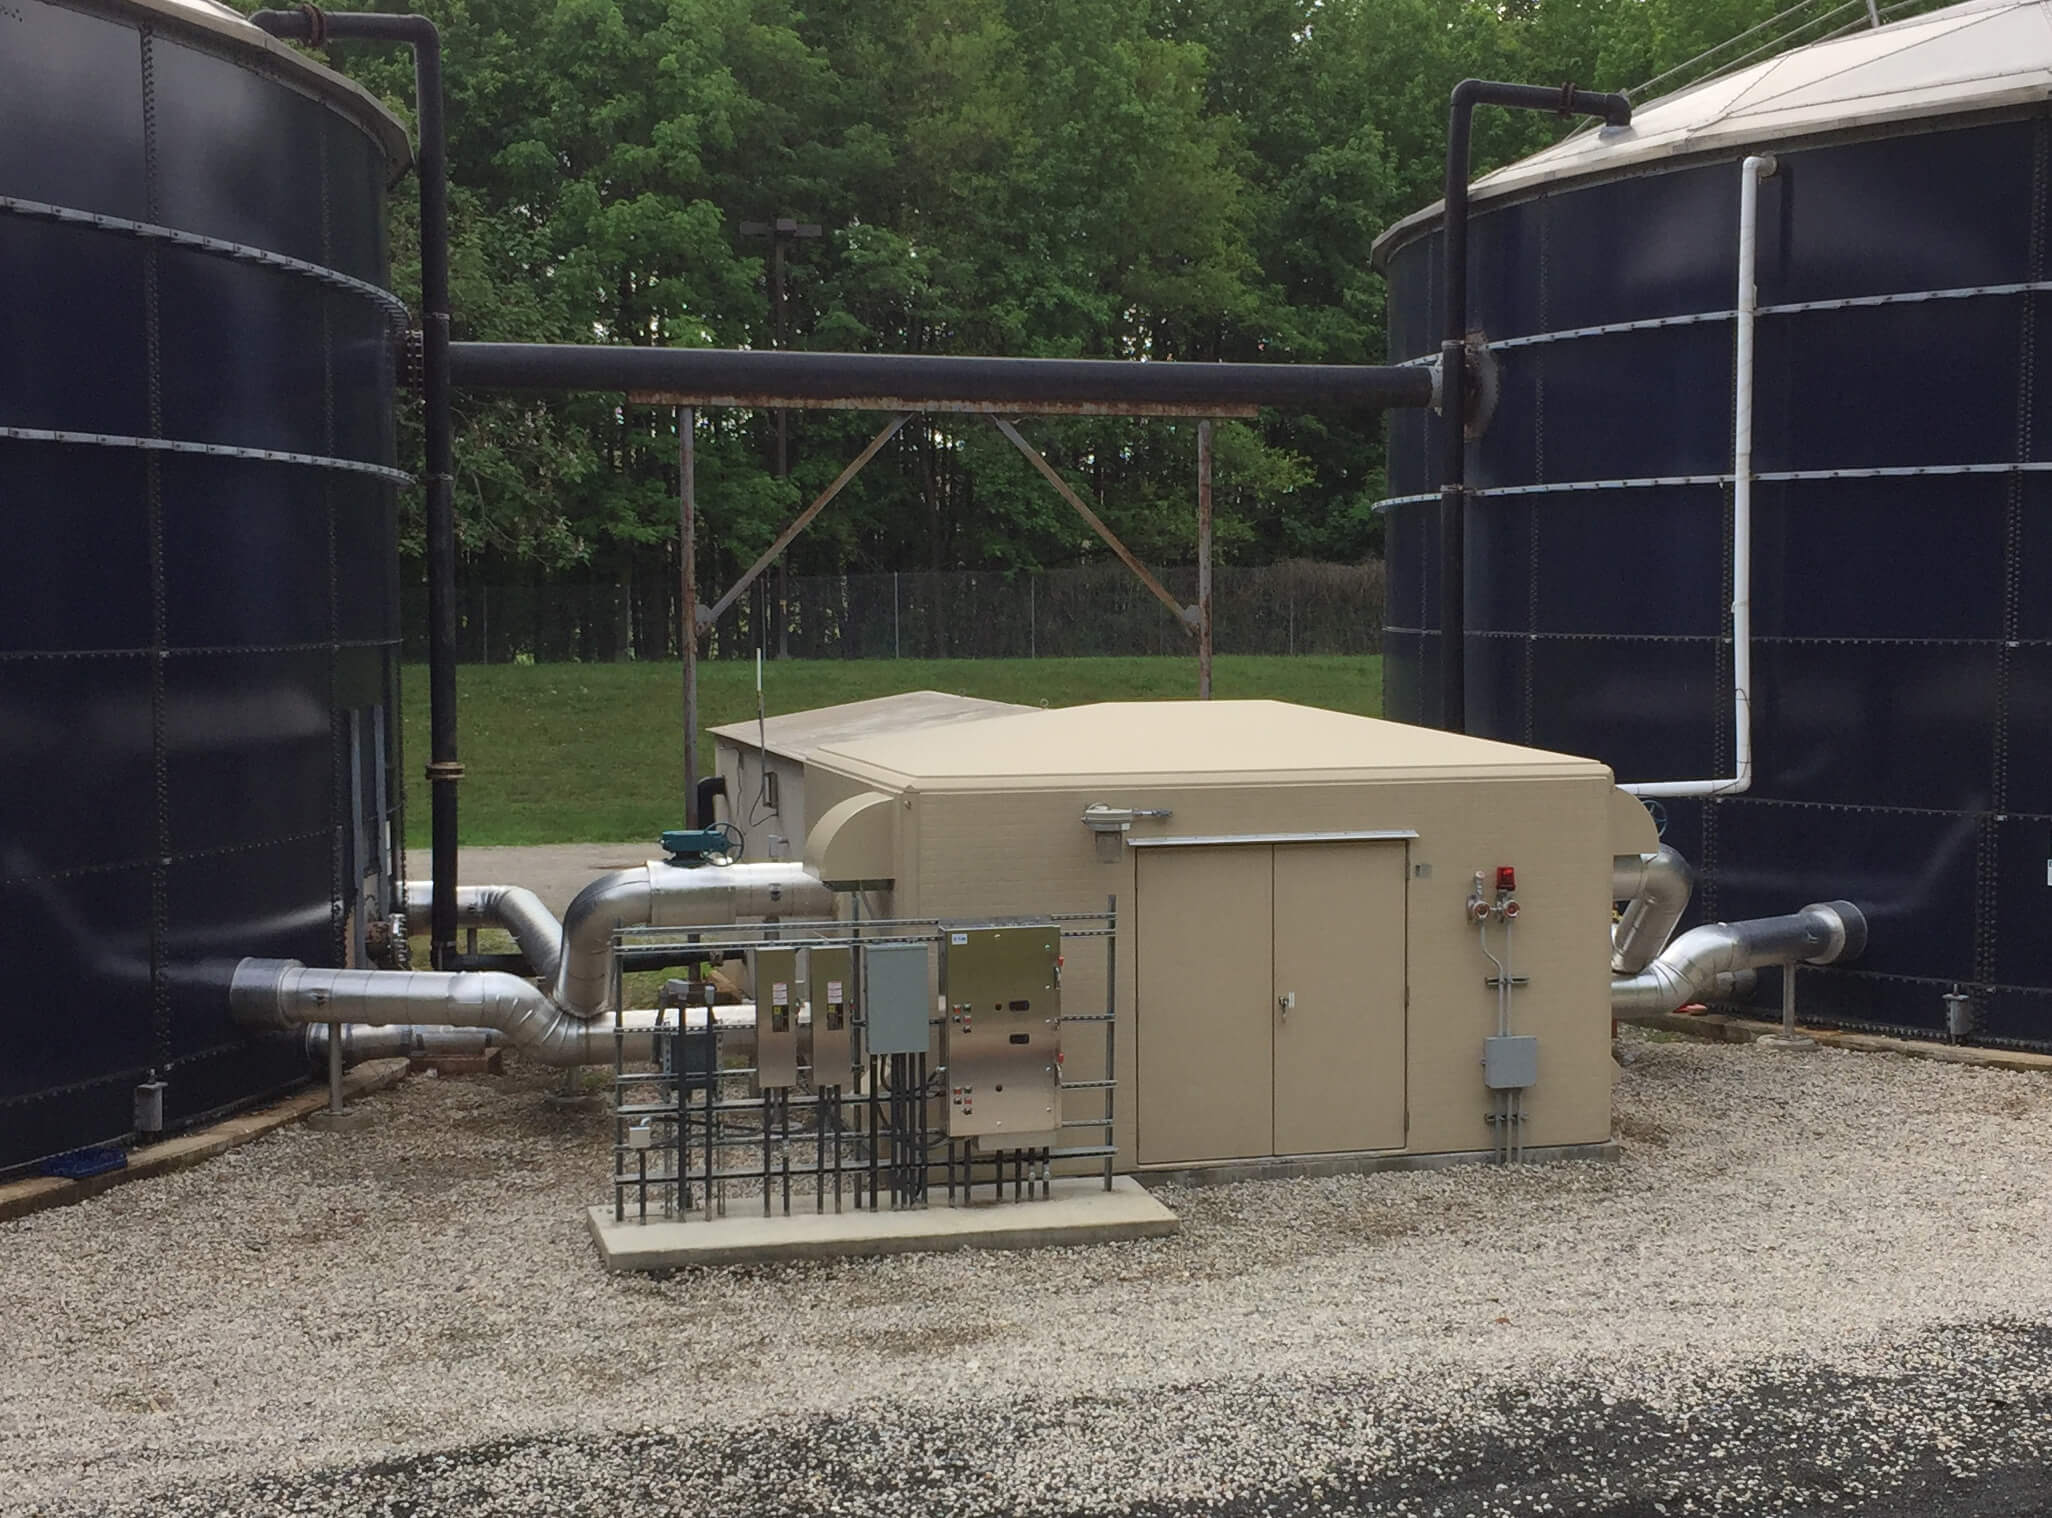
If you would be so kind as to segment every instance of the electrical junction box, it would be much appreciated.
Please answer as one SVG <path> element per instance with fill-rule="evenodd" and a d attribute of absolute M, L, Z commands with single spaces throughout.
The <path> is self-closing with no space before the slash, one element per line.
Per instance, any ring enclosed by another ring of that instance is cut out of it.
<path fill-rule="evenodd" d="M 688 1090 L 699 1091 L 704 1089 L 718 1067 L 718 1035 L 716 1029 L 682 1029 L 667 1026 L 657 1029 L 656 1042 L 662 1074 L 682 1078 Z"/>
<path fill-rule="evenodd" d="M 788 1088 L 797 1084 L 799 1010 L 803 1000 L 803 986 L 799 977 L 798 950 L 778 948 L 749 950 L 751 981 L 756 1001 L 757 1086 L 764 1090 Z"/>
<path fill-rule="evenodd" d="M 1534 1036 L 1493 1036 L 1484 1040 L 1483 1070 L 1485 1086 L 1490 1089 L 1525 1089 L 1536 1085 L 1538 1076 L 1538 1039 Z"/>
<path fill-rule="evenodd" d="M 1028 921 L 997 926 L 943 927 L 944 1060 L 947 1068 L 949 1136 L 984 1140 L 992 1147 L 1036 1147 L 1059 1126 L 1060 1064 L 1060 929 L 1050 921 Z"/>
<path fill-rule="evenodd" d="M 928 1054 L 933 1003 L 927 945 L 922 943 L 862 947 L 863 981 L 860 997 L 864 1034 L 863 1053 L 870 1058 L 903 1054 Z"/>
<path fill-rule="evenodd" d="M 853 951 L 848 948 L 814 948 L 807 951 L 805 975 L 810 1011 L 812 1084 L 816 1090 L 849 1084 L 854 1053 L 855 971 Z"/>

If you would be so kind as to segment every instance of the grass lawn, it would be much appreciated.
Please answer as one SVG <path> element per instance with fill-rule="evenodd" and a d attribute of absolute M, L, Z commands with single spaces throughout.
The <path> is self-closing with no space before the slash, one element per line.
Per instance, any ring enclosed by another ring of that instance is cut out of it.
<path fill-rule="evenodd" d="M 685 820 L 680 751 L 680 666 L 668 664 L 465 665 L 460 671 L 461 832 L 465 844 L 490 845 L 647 840 Z M 772 715 L 911 690 L 933 689 L 1031 705 L 1059 706 L 1109 700 L 1193 698 L 1196 680 L 1195 658 L 1132 657 L 1019 660 L 772 661 L 765 666 L 767 711 Z M 1218 656 L 1213 689 L 1220 698 L 1267 697 L 1371 715 L 1381 714 L 1381 668 L 1378 656 Z M 428 753 L 426 668 L 408 667 L 404 693 L 409 845 L 428 843 L 429 810 L 422 768 Z M 708 728 L 755 715 L 754 663 L 722 660 L 701 665 L 701 721 Z M 703 770 L 711 772 L 711 742 L 701 741 Z"/>

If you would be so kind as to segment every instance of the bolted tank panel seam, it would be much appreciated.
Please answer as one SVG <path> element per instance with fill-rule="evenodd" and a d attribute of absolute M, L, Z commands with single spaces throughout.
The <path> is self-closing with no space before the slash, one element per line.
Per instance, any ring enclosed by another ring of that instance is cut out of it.
<path fill-rule="evenodd" d="M 399 485 L 413 485 L 414 477 L 398 469 L 368 461 L 194 441 L 9 426 L 0 426 L 0 440 L 7 440 L 135 449 L 152 454 L 187 454 L 289 464 L 365 474 Z"/>
<path fill-rule="evenodd" d="M 232 259 L 311 279 L 325 286 L 368 299 L 378 306 L 394 325 L 404 328 L 411 320 L 404 302 L 387 290 L 334 269 L 253 246 L 171 228 L 152 221 L 140 221 L 9 196 L 0 196 L 0 213 L 83 226 Z"/>

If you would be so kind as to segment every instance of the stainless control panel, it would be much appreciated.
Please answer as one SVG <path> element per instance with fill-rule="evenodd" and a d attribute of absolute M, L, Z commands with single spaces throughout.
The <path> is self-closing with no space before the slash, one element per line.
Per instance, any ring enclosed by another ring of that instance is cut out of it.
<path fill-rule="evenodd" d="M 749 951 L 751 981 L 756 1003 L 757 1085 L 763 1090 L 787 1088 L 797 1085 L 799 1011 L 804 999 L 804 988 L 799 976 L 798 950 L 761 948 Z"/>
<path fill-rule="evenodd" d="M 805 980 L 810 1010 L 812 1084 L 815 1090 L 850 1084 L 854 1049 L 855 989 L 853 950 L 846 948 L 812 948 L 806 953 Z"/>
<path fill-rule="evenodd" d="M 942 980 L 945 1005 L 944 1052 L 948 1090 L 948 1131 L 951 1137 L 983 1139 L 990 1148 L 1047 1144 L 1059 1125 L 1060 1001 L 1060 930 L 1053 922 L 1025 921 L 994 926 L 942 927 Z"/>

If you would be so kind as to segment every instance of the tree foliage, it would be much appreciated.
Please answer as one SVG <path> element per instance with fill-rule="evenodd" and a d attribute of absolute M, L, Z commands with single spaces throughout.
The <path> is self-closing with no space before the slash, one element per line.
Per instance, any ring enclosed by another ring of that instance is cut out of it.
<path fill-rule="evenodd" d="M 1384 288 L 1368 257 L 1380 229 L 1438 196 L 1448 91 L 1464 75 L 1627 86 L 1740 31 L 1778 7 L 1765 0 L 819 0 L 427 0 L 443 32 L 450 102 L 455 334 L 464 339 L 771 346 L 765 243 L 737 235 L 739 222 L 789 216 L 825 224 L 827 237 L 790 245 L 788 341 L 816 349 L 1216 360 L 1379 362 L 1384 356 Z M 602 396 L 538 399 L 461 396 L 458 498 L 464 552 L 493 564 L 622 580 L 674 570 L 676 443 L 673 416 Z M 794 570 L 1046 566 L 1096 555 L 1097 541 L 981 418 L 928 417 L 910 423 L 792 551 Z M 1378 416 L 1272 414 L 1219 429 L 1218 551 L 1253 563 L 1294 554 L 1353 559 L 1378 548 L 1383 433 Z M 706 583 L 722 583 L 851 458 L 882 418 L 848 413 L 792 414 L 790 478 L 775 477 L 770 415 L 733 410 L 701 415 L 696 437 Z M 1188 561 L 1193 507 L 1194 424 L 1081 419 L 1032 423 L 1031 435 L 1128 540 L 1159 561 Z M 1477 170 L 1541 146 L 1561 126 L 1545 117 L 1484 111 L 1475 124 Z M 410 112 L 410 60 L 393 52 L 337 45 L 327 60 Z M 395 280 L 409 291 L 418 268 L 409 196 L 394 194 Z"/>

